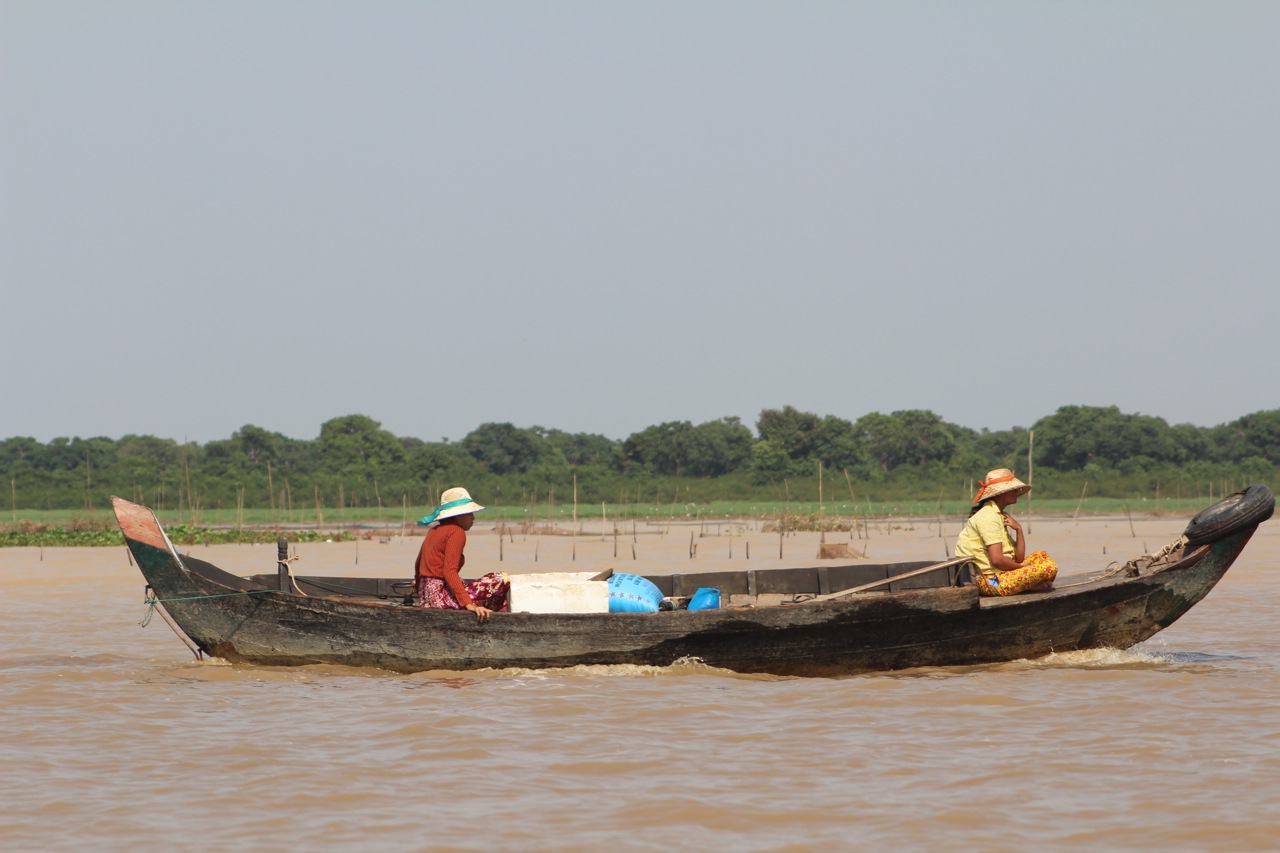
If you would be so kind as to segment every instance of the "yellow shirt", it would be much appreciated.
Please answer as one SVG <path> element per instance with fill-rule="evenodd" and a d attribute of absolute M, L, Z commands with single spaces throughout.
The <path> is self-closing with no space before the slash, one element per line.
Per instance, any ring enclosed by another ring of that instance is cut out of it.
<path fill-rule="evenodd" d="M 1014 545 L 1003 521 L 1003 514 L 993 502 L 988 501 L 979 511 L 970 517 L 958 538 L 955 550 L 955 557 L 974 557 L 974 568 L 986 575 L 993 575 L 999 573 L 992 565 L 986 549 L 989 544 L 1001 544 L 1004 555 L 1012 559 L 1015 553 Z"/>

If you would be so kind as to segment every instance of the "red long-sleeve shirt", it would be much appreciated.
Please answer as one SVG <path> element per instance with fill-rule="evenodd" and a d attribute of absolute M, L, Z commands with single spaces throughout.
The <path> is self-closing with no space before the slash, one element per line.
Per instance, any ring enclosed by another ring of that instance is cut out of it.
<path fill-rule="evenodd" d="M 473 603 L 460 576 L 460 571 L 465 562 L 464 550 L 467 536 L 465 530 L 447 519 L 428 531 L 415 564 L 415 576 L 433 577 L 442 579 L 460 605 L 465 608 Z"/>

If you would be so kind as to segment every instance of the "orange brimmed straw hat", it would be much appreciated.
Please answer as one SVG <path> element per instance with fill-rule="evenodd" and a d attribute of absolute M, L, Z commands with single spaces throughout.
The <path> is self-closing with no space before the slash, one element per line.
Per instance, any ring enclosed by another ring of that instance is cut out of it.
<path fill-rule="evenodd" d="M 482 511 L 486 508 L 475 502 L 465 488 L 455 487 L 444 491 L 441 495 L 441 504 L 432 514 L 421 519 L 417 524 L 426 525 L 441 521 L 448 518 Z"/>
<path fill-rule="evenodd" d="M 1005 493 L 1015 490 L 1019 496 L 1031 491 L 1031 486 L 1027 485 L 1018 479 L 1010 469 L 1001 468 L 989 471 L 985 480 L 980 482 L 980 488 L 973 502 L 977 504 Z"/>

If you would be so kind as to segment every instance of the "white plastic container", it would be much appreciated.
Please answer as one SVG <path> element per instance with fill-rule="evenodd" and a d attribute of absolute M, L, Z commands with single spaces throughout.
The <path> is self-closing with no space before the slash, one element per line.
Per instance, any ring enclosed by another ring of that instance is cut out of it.
<path fill-rule="evenodd" d="M 613 571 L 609 570 L 602 573 L 586 572 L 569 572 L 518 574 L 510 574 L 510 608 L 512 612 L 543 613 L 609 613 L 609 592 L 607 580 Z"/>

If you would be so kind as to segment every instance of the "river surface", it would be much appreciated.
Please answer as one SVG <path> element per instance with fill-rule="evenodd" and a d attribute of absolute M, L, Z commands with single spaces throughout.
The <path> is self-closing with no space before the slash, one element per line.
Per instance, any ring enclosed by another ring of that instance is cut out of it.
<path fill-rule="evenodd" d="M 817 680 L 739 676 L 694 664 L 670 668 L 588 667 L 564 671 L 393 674 L 336 667 L 268 668 L 196 660 L 158 616 L 144 629 L 143 581 L 122 549 L 3 549 L 0 557 L 0 849 L 14 850 L 268 850 L 272 849 L 520 851 L 1101 850 L 1267 851 L 1280 849 L 1280 522 L 1265 523 L 1220 585 L 1179 622 L 1136 649 L 1072 653 L 1006 664 Z M 652 524 L 603 537 L 600 522 L 577 537 L 499 535 L 479 522 L 468 543 L 468 569 L 678 571 L 816 564 L 817 535 L 776 537 L 748 525 Z M 1186 519 L 1034 519 L 1029 541 L 1049 550 L 1066 572 L 1100 569 L 1175 540 Z M 408 575 L 419 539 L 377 536 L 359 543 L 299 545 L 297 574 Z M 867 539 L 828 534 L 877 560 L 942 558 L 959 528 L 958 520 L 874 526 Z M 275 546 L 196 546 L 191 553 L 240 574 L 273 571 Z"/>

